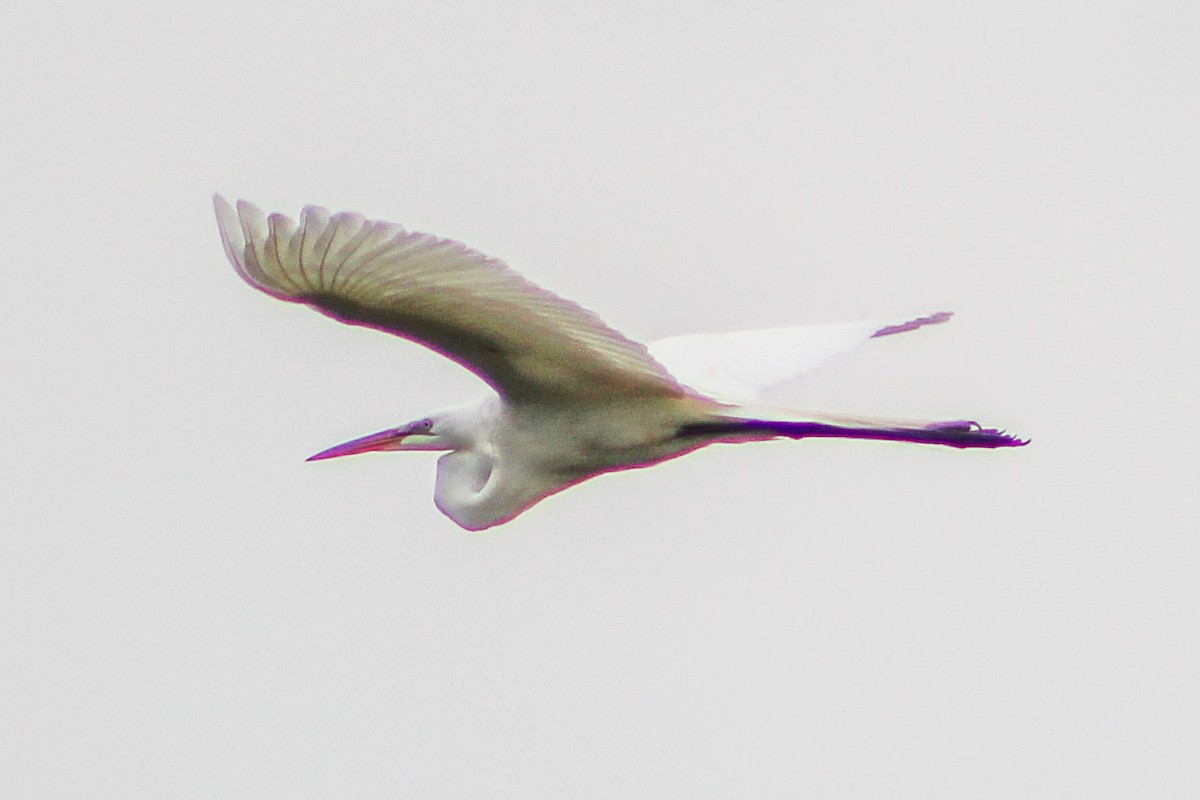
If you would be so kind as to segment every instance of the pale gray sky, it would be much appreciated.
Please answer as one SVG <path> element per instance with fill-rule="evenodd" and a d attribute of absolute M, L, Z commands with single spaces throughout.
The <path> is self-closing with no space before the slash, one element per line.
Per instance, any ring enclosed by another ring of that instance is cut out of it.
<path fill-rule="evenodd" d="M 716 4 L 391 3 L 28 4 L 4 17 L 0 203 L 6 246 L 0 582 L 0 796 L 22 798 L 1183 797 L 1200 784 L 1200 606 L 1194 415 L 1200 192 L 1200 15 L 1193 3 L 1135 2 Z M 488 535 L 466 535 L 433 507 L 434 457 L 414 452 L 305 464 L 304 457 L 335 443 L 480 395 L 483 385 L 454 364 L 394 338 L 343 326 L 245 287 L 223 257 L 209 201 L 213 190 L 294 214 L 307 202 L 359 212 L 464 241 L 594 310 L 632 337 L 956 310 L 952 324 L 878 342 L 786 389 L 777 399 L 802 407 L 919 418 L 973 418 L 1034 438 L 1027 449 L 984 453 L 832 440 L 716 448 L 651 469 L 602 477 L 550 499 Z"/>

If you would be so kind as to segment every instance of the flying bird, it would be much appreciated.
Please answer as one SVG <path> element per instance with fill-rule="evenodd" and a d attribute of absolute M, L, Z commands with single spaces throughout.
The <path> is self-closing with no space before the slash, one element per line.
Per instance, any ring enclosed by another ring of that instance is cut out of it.
<path fill-rule="evenodd" d="M 252 286 L 283 301 L 302 303 L 342 322 L 376 329 L 419 343 L 457 361 L 495 390 L 481 402 L 429 414 L 406 424 L 335 446 L 308 459 L 319 460 L 373 451 L 439 451 L 434 497 L 437 507 L 461 527 L 474 532 L 507 522 L 543 498 L 597 474 L 659 463 L 711 444 L 824 437 L 883 440 L 975 448 L 1017 447 L 1028 442 L 969 421 L 914 423 L 803 414 L 772 409 L 755 403 L 763 389 L 802 373 L 866 341 L 945 322 L 951 315 L 943 312 L 895 324 L 865 322 L 674 337 L 643 345 L 625 337 L 588 310 L 532 284 L 500 261 L 458 243 L 352 213 L 331 213 L 314 205 L 304 208 L 298 222 L 239 200 L 236 209 L 218 194 L 213 198 L 222 241 L 232 266 Z"/>

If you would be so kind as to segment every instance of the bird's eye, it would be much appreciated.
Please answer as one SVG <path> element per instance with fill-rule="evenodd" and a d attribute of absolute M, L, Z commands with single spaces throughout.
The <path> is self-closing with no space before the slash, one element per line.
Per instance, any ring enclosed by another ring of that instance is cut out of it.
<path fill-rule="evenodd" d="M 423 419 L 420 424 L 420 428 L 425 431 L 431 430 L 433 426 L 433 421 L 430 419 Z"/>

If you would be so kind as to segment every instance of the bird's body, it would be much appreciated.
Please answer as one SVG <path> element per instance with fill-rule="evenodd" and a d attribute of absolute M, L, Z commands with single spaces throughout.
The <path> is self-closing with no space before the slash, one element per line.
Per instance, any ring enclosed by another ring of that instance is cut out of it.
<path fill-rule="evenodd" d="M 675 436 L 689 416 L 684 398 L 661 403 L 635 400 L 575 405 L 544 403 L 501 403 L 498 397 L 458 411 L 450 419 L 471 420 L 473 433 L 459 440 L 460 447 L 439 458 L 435 500 L 441 510 L 465 528 L 476 530 L 504 522 L 544 497 L 591 476 L 618 469 L 647 466 L 697 448 L 698 442 Z"/>
<path fill-rule="evenodd" d="M 460 362 L 497 391 L 479 404 L 452 409 L 326 450 L 310 461 L 376 450 L 447 450 L 439 460 L 434 503 L 463 528 L 479 530 L 506 522 L 542 498 L 596 474 L 658 463 L 712 443 L 808 437 L 868 438 L 967 447 L 1005 447 L 1025 442 L 969 422 L 934 423 L 890 422 L 764 411 L 750 403 L 759 389 L 808 369 L 868 339 L 947 321 L 949 314 L 937 314 L 894 325 L 870 322 L 672 338 L 642 346 L 614 331 L 588 311 L 534 286 L 499 262 L 452 242 L 350 214 L 330 215 L 320 208 L 306 207 L 299 223 L 278 214 L 268 218 L 246 202 L 234 209 L 218 196 L 214 201 L 226 251 L 235 268 L 252 285 L 281 299 L 305 303 L 344 322 L 376 328 L 422 343 Z"/>

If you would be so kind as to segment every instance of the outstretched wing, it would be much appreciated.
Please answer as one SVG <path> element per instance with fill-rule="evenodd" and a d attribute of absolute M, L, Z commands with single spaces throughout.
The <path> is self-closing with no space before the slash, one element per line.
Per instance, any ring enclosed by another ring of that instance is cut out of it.
<path fill-rule="evenodd" d="M 257 207 L 240 200 L 236 211 L 219 195 L 213 198 L 226 253 L 241 276 L 251 285 L 282 300 L 303 303 L 344 322 L 379 329 L 425 345 L 457 361 L 513 402 L 557 399 L 596 400 L 617 396 L 678 396 L 685 391 L 641 346 L 604 324 L 596 315 L 531 283 L 499 261 L 452 241 L 406 230 L 398 224 L 369 220 L 355 213 L 331 214 L 313 205 L 303 209 L 299 223 L 281 214 L 266 216 Z"/>
<path fill-rule="evenodd" d="M 696 392 L 727 402 L 743 402 L 757 399 L 764 390 L 805 373 L 873 338 L 909 331 L 925 325 L 946 322 L 952 314 L 941 312 L 894 325 L 873 321 L 754 330 L 720 334 L 700 334 L 671 337 L 648 343 L 648 350 L 678 381 Z"/>

